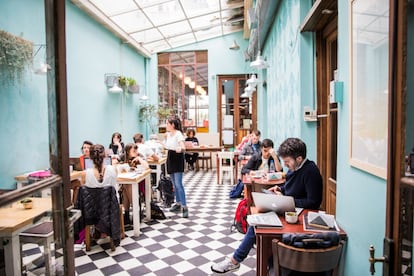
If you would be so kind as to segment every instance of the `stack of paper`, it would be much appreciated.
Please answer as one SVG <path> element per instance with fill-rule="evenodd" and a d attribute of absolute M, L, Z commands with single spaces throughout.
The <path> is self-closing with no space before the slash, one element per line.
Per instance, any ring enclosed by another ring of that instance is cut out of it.
<path fill-rule="evenodd" d="M 279 218 L 275 212 L 266 212 L 268 213 L 263 213 L 248 215 L 247 217 L 247 221 L 249 225 L 251 225 L 261 227 L 282 227 L 283 225 Z"/>

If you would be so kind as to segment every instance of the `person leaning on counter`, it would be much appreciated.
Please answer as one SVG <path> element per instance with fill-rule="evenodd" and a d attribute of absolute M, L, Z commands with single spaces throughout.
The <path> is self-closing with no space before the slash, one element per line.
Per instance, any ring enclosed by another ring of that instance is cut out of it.
<path fill-rule="evenodd" d="M 282 160 L 284 164 L 288 169 L 286 176 L 286 183 L 280 188 L 276 186 L 268 189 L 271 191 L 294 197 L 296 207 L 318 210 L 322 200 L 323 186 L 322 181 L 322 177 L 318 168 L 314 162 L 306 159 L 306 146 L 304 142 L 298 138 L 287 138 L 280 146 L 278 150 L 278 155 Z M 225 273 L 236 270 L 240 267 L 240 263 L 246 258 L 256 242 L 255 228 L 250 225 L 239 247 L 235 251 L 231 257 L 227 257 L 222 261 L 211 266 L 211 271 L 218 273 Z"/>

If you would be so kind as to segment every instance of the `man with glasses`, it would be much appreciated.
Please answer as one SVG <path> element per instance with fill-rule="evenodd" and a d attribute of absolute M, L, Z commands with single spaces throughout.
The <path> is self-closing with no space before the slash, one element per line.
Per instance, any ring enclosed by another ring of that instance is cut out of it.
<path fill-rule="evenodd" d="M 295 202 L 295 206 L 307 209 L 319 209 L 322 199 L 323 188 L 322 179 L 319 169 L 314 162 L 306 159 L 306 146 L 304 142 L 297 138 L 287 138 L 280 146 L 278 150 L 278 155 L 282 160 L 284 164 L 288 169 L 286 177 L 286 181 L 284 185 L 280 187 L 276 186 L 268 189 L 269 191 L 294 197 Z M 247 231 L 243 240 L 231 257 L 227 257 L 222 261 L 211 266 L 211 271 L 218 273 L 225 273 L 236 270 L 240 267 L 240 263 L 246 258 L 253 247 L 256 241 L 254 226 L 250 226 Z"/>

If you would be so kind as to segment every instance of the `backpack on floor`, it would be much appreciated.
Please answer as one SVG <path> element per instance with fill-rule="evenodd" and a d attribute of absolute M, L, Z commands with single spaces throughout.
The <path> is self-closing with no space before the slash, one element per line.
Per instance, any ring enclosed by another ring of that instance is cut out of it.
<path fill-rule="evenodd" d="M 232 190 L 229 192 L 229 196 L 231 199 L 238 198 L 242 197 L 243 189 L 244 189 L 244 185 L 240 179 L 238 179 L 238 183 L 237 184 L 233 186 Z"/>
<path fill-rule="evenodd" d="M 230 228 L 231 233 L 232 232 L 234 228 L 238 230 L 238 232 L 245 234 L 247 230 L 248 223 L 247 222 L 248 206 L 246 197 L 239 202 L 239 203 L 236 209 L 235 215 L 233 223 Z"/>
<path fill-rule="evenodd" d="M 163 201 L 165 207 L 170 207 L 174 200 L 175 195 L 174 194 L 173 184 L 170 177 L 166 176 L 163 174 L 162 174 L 159 181 L 158 188 L 160 191 L 161 197 Z"/>
<path fill-rule="evenodd" d="M 166 217 L 164 213 L 160 207 L 154 202 L 151 201 L 151 218 L 154 219 L 158 220 L 162 220 L 166 219 Z"/>

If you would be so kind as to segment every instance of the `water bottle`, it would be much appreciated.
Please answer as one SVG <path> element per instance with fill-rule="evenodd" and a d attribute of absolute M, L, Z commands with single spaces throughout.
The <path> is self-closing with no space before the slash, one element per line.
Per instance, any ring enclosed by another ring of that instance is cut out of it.
<path fill-rule="evenodd" d="M 274 173 L 275 171 L 275 169 L 274 160 L 271 160 L 270 162 L 269 171 L 270 173 Z"/>

